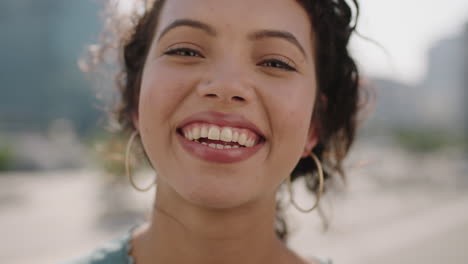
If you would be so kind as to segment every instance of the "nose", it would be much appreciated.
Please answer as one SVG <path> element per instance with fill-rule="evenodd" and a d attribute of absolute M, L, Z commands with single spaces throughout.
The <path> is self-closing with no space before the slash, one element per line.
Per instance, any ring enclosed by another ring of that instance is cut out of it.
<path fill-rule="evenodd" d="M 197 92 L 201 97 L 213 100 L 217 100 L 224 103 L 245 103 L 250 101 L 253 97 L 254 93 L 252 84 L 249 80 L 248 74 L 244 72 L 234 69 L 234 67 L 217 67 L 216 69 L 206 74 L 204 80 L 200 82 L 197 88 Z"/>

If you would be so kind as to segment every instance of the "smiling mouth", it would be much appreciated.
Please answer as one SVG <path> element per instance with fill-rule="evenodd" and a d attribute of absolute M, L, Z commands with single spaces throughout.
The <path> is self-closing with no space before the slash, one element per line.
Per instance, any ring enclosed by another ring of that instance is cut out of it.
<path fill-rule="evenodd" d="M 201 123 L 193 123 L 177 129 L 177 133 L 189 140 L 214 149 L 228 149 L 251 148 L 266 140 L 264 138 L 253 131 L 249 129 L 241 128 L 237 128 L 226 126 L 219 126 L 212 124 L 199 122 Z"/>

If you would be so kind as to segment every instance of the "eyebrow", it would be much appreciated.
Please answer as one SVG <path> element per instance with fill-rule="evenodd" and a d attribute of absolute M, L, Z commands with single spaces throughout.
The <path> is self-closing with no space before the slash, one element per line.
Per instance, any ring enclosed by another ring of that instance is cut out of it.
<path fill-rule="evenodd" d="M 254 33 L 250 34 L 248 38 L 254 40 L 258 40 L 266 38 L 278 38 L 283 39 L 295 45 L 301 52 L 304 56 L 305 57 L 307 57 L 305 50 L 298 40 L 297 39 L 292 33 L 286 31 L 270 30 L 259 30 L 261 31 L 252 32 Z"/>
<path fill-rule="evenodd" d="M 188 19 L 178 19 L 173 22 L 169 25 L 163 30 L 158 38 L 158 41 L 166 34 L 171 30 L 178 27 L 185 26 L 191 27 L 193 28 L 202 30 L 212 36 L 216 36 L 217 34 L 216 30 L 212 27 L 209 25 L 199 21 Z"/>
<path fill-rule="evenodd" d="M 305 50 L 295 36 L 291 33 L 287 31 L 271 30 L 260 30 L 249 34 L 248 39 L 253 40 L 258 40 L 268 38 L 278 38 L 283 39 L 291 43 L 297 47 L 306 58 L 307 56 Z M 166 34 L 171 30 L 178 27 L 186 26 L 201 30 L 212 36 L 217 36 L 217 31 L 213 27 L 205 23 L 196 20 L 188 19 L 177 19 L 170 24 L 163 30 L 158 38 L 158 41 Z"/>

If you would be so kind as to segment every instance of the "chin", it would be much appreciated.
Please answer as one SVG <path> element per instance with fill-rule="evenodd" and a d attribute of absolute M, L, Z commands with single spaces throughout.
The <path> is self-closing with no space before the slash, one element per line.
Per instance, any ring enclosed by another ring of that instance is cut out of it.
<path fill-rule="evenodd" d="M 237 208 L 243 205 L 248 203 L 251 199 L 241 198 L 233 199 L 233 197 L 226 197 L 209 194 L 203 194 L 201 195 L 195 195 L 188 197 L 188 201 L 194 205 L 204 208 L 208 209 L 223 210 Z"/>
<path fill-rule="evenodd" d="M 225 183 L 221 184 L 212 182 L 201 185 L 196 185 L 184 186 L 178 190 L 179 195 L 190 204 L 209 209 L 228 209 L 240 207 L 254 200 L 257 195 L 251 184 L 249 184 L 251 188 L 245 187 L 241 184 L 229 184 Z"/>

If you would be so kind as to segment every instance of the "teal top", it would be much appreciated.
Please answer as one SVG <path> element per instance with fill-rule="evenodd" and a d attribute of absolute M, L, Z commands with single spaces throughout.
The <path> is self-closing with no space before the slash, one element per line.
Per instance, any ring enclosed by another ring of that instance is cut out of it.
<path fill-rule="evenodd" d="M 133 228 L 124 235 L 114 240 L 102 247 L 95 250 L 90 254 L 83 257 L 70 262 L 64 264 L 134 264 L 134 259 L 129 254 L 131 250 L 131 246 L 130 241 Z M 326 260 L 314 259 L 321 264 L 332 264 L 331 260 Z"/>
<path fill-rule="evenodd" d="M 130 241 L 133 228 L 123 236 L 113 240 L 102 247 L 94 250 L 89 254 L 70 262 L 66 262 L 65 264 L 134 264 L 134 259 L 130 256 L 131 246 Z"/>

